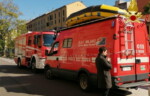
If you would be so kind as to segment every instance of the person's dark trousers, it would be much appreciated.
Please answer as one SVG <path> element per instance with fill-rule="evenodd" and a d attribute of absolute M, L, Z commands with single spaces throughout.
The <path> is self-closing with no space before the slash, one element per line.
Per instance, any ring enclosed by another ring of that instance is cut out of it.
<path fill-rule="evenodd" d="M 108 96 L 109 92 L 110 89 L 101 89 L 102 96 Z"/>

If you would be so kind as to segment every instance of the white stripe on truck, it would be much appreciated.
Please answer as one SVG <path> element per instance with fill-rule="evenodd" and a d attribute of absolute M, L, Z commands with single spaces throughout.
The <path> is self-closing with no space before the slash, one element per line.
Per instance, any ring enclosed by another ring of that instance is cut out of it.
<path fill-rule="evenodd" d="M 58 58 L 60 60 L 62 60 L 62 56 L 49 56 L 48 55 L 47 60 L 56 60 Z"/>
<path fill-rule="evenodd" d="M 29 49 L 32 50 L 30 49 L 40 51 L 38 48 L 30 47 L 31 46 L 27 46 L 25 47 Z"/>
<path fill-rule="evenodd" d="M 149 57 L 135 57 L 137 58 L 134 57 L 132 58 L 126 59 L 122 59 L 118 58 L 118 60 L 117 58 L 118 64 L 131 63 L 135 63 L 135 59 L 139 59 L 141 62 L 142 63 L 148 63 L 149 61 Z"/>
<path fill-rule="evenodd" d="M 117 58 L 117 62 L 118 64 L 135 63 L 135 59 L 139 59 L 141 61 L 141 63 L 148 63 L 149 62 L 149 57 L 136 57 L 137 58 L 133 57 L 133 58 L 128 58 L 127 60 L 125 57 L 124 59 Z M 47 57 L 47 60 L 57 60 L 58 57 L 58 60 L 65 60 L 65 61 L 69 59 L 67 57 L 63 57 L 63 56 L 49 56 Z M 91 58 L 90 62 L 95 63 L 95 59 L 97 59 L 94 57 Z M 84 59 L 80 58 L 80 60 L 78 60 L 78 61 L 83 62 L 84 61 Z M 71 59 L 71 61 L 77 61 L 77 58 L 74 59 Z M 69 60 L 70 60 L 70 59 Z"/>

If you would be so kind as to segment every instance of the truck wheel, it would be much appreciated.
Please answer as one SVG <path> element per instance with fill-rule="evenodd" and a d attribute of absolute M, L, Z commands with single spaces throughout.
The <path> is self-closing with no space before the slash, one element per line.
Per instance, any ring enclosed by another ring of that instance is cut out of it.
<path fill-rule="evenodd" d="M 88 92 L 86 91 L 90 91 L 90 85 L 88 75 L 84 73 L 83 73 L 79 75 L 79 85 L 82 90 Z"/>
<path fill-rule="evenodd" d="M 46 68 L 45 71 L 45 77 L 50 80 L 54 79 L 54 77 L 51 69 L 50 68 Z"/>
<path fill-rule="evenodd" d="M 31 69 L 33 73 L 37 73 L 36 65 L 36 61 L 34 60 L 32 60 L 31 65 Z"/>
<path fill-rule="evenodd" d="M 20 58 L 19 60 L 18 58 L 17 67 L 21 69 L 22 67 Z"/>

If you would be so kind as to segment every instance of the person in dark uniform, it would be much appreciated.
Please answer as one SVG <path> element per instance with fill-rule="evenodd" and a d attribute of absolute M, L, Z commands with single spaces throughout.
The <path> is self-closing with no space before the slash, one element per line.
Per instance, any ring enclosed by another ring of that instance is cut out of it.
<path fill-rule="evenodd" d="M 107 48 L 105 47 L 100 47 L 99 49 L 99 53 L 96 59 L 97 74 L 98 86 L 98 88 L 100 88 L 102 92 L 102 96 L 108 96 L 110 88 L 112 87 L 112 84 L 110 71 L 112 67 L 110 61 L 109 57 L 108 59 L 107 56 Z"/>

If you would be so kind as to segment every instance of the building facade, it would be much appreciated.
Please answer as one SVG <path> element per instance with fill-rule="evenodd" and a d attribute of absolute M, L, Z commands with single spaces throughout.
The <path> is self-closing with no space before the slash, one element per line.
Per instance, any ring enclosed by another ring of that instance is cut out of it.
<path fill-rule="evenodd" d="M 150 0 L 137 0 L 137 4 L 138 6 L 139 12 L 143 12 L 144 10 L 143 11 L 144 6 L 150 2 Z"/>
<path fill-rule="evenodd" d="M 140 12 L 143 12 L 145 10 L 143 9 L 145 5 L 147 5 L 150 1 L 150 0 L 137 0 L 138 8 Z M 147 14 L 142 17 L 142 18 L 146 20 L 147 24 L 147 28 L 149 33 L 149 38 L 150 36 L 150 14 Z"/>
<path fill-rule="evenodd" d="M 146 23 L 149 36 L 150 38 L 150 14 L 146 14 L 145 16 L 144 14 L 142 18 L 146 20 Z"/>
<path fill-rule="evenodd" d="M 42 15 L 32 20 L 27 23 L 27 29 L 30 31 L 47 31 L 60 28 L 65 27 L 66 27 L 66 23 L 65 22 L 67 17 L 71 14 L 78 11 L 83 9 L 87 7 L 81 2 L 79 1 L 76 2 L 72 3 L 61 7 L 48 13 Z"/>
<path fill-rule="evenodd" d="M 130 2 L 127 2 L 123 0 L 118 0 L 115 2 L 115 6 L 120 8 L 123 9 L 127 10 L 128 6 L 129 8 Z"/>

